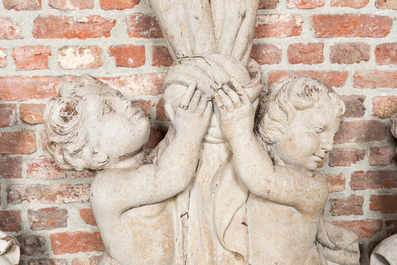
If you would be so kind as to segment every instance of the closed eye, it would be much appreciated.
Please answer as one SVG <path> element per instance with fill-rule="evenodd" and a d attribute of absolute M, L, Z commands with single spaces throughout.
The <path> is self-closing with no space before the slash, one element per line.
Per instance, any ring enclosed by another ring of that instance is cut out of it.
<path fill-rule="evenodd" d="M 105 115 L 109 113 L 114 112 L 114 111 L 110 106 L 106 105 L 105 105 L 102 110 L 102 115 Z"/>
<path fill-rule="evenodd" d="M 325 129 L 322 127 L 318 127 L 316 128 L 315 129 L 316 133 L 318 134 L 322 133 Z"/>

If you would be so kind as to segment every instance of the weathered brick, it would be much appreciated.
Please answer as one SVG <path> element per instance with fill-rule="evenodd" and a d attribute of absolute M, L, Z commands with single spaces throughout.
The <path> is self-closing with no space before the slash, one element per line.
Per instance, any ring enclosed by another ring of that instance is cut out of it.
<path fill-rule="evenodd" d="M 255 44 L 252 46 L 251 57 L 252 58 L 257 62 L 262 65 L 265 64 L 278 64 L 281 62 L 282 52 L 281 48 L 273 44 L 263 43 L 259 43 L 261 44 Z"/>
<path fill-rule="evenodd" d="M 325 4 L 325 0 L 307 0 L 309 1 L 303 0 L 287 0 L 287 8 L 291 8 L 308 9 L 312 9 L 324 6 Z"/>
<path fill-rule="evenodd" d="M 34 132 L 30 131 L 20 131 L 18 132 L 4 132 L 0 133 L 0 154 L 29 154 L 35 152 L 37 149 L 36 144 L 36 140 Z"/>
<path fill-rule="evenodd" d="M 127 30 L 130 37 L 137 38 L 163 38 L 163 36 L 160 25 L 154 15 L 147 15 L 139 13 L 129 15 L 127 19 Z"/>
<path fill-rule="evenodd" d="M 107 19 L 99 16 L 77 17 L 57 16 L 47 15 L 45 16 L 40 16 L 35 19 L 33 29 L 33 36 L 38 39 L 47 38 L 63 38 L 70 39 L 77 38 L 82 39 L 91 38 L 110 37 L 112 28 L 116 25 L 116 20 L 112 19 Z"/>
<path fill-rule="evenodd" d="M 372 120 L 368 121 L 364 120 L 357 120 L 359 121 L 346 122 L 342 122 L 339 128 L 339 130 L 336 134 L 334 140 L 334 144 L 351 143 L 360 143 L 376 141 L 382 141 L 386 139 L 387 133 L 387 127 L 385 123 L 377 121 Z"/>
<path fill-rule="evenodd" d="M 287 51 L 288 61 L 291 64 L 300 64 L 298 63 L 307 64 L 318 64 L 323 62 L 324 61 L 324 57 L 323 53 L 324 45 L 323 43 L 310 43 L 306 44 L 300 43 L 290 44 Z"/>
<path fill-rule="evenodd" d="M 279 2 L 279 0 L 259 0 L 258 10 L 259 9 L 275 9 L 277 6 Z"/>
<path fill-rule="evenodd" d="M 376 0 L 376 2 L 375 4 L 377 8 L 384 9 L 390 9 L 397 10 L 397 1 L 395 0 Z"/>
<path fill-rule="evenodd" d="M 146 149 L 151 149 L 155 148 L 158 144 L 165 136 L 168 130 L 168 127 L 161 126 L 159 127 L 155 127 L 151 128 L 149 138 L 147 143 L 145 146 Z"/>
<path fill-rule="evenodd" d="M 326 180 L 328 184 L 329 190 L 330 193 L 335 192 L 341 192 L 345 190 L 345 186 L 346 178 L 344 174 L 342 173 L 341 173 L 337 175 L 326 175 Z"/>
<path fill-rule="evenodd" d="M 96 173 L 88 171 L 74 171 L 70 172 L 71 177 L 74 178 L 92 178 L 96 176 Z"/>
<path fill-rule="evenodd" d="M 26 264 L 29 265 L 66 265 L 68 264 L 66 259 L 64 259 L 43 258 L 39 259 L 32 259 Z"/>
<path fill-rule="evenodd" d="M 80 216 L 84 221 L 86 223 L 90 225 L 95 226 L 97 225 L 94 215 L 91 209 L 87 208 L 89 209 L 80 209 L 79 212 Z"/>
<path fill-rule="evenodd" d="M 62 209 L 55 207 L 49 208 L 44 208 L 36 210 L 28 209 L 28 217 L 30 224 L 30 229 L 34 231 L 43 230 L 50 230 L 58 228 L 63 228 L 67 227 L 68 212 L 66 209 Z"/>
<path fill-rule="evenodd" d="M 8 193 L 8 203 L 12 204 L 16 204 L 20 203 L 25 200 L 31 203 L 72 203 L 76 202 L 83 203 L 89 201 L 89 192 L 90 184 L 59 184 L 41 185 L 37 184 L 29 185 L 16 184 L 14 185 L 10 185 Z"/>
<path fill-rule="evenodd" d="M 363 14 L 321 14 L 312 16 L 312 23 L 315 33 L 315 37 L 323 38 L 342 37 L 386 37 L 390 32 L 391 27 L 393 23 L 391 18 L 387 16 L 383 16 Z"/>
<path fill-rule="evenodd" d="M 268 83 L 269 86 L 274 83 L 278 82 L 287 77 L 300 76 L 307 76 L 321 80 L 327 84 L 332 87 L 340 87 L 344 86 L 348 77 L 348 71 L 292 71 L 277 70 L 269 72 Z"/>
<path fill-rule="evenodd" d="M 363 215 L 363 208 L 362 208 L 364 200 L 364 197 L 355 195 L 352 195 L 346 198 L 340 198 L 330 199 L 331 204 L 332 206 L 330 211 L 331 215 L 336 216 L 340 216 L 359 215 Z"/>
<path fill-rule="evenodd" d="M 156 120 L 163 121 L 170 121 L 170 120 L 166 114 L 164 106 L 164 100 L 162 99 L 160 99 L 158 103 L 156 105 Z"/>
<path fill-rule="evenodd" d="M 22 230 L 21 221 L 22 223 L 21 215 L 21 211 L 19 210 L 0 210 L 0 230 L 6 232 L 18 232 Z"/>
<path fill-rule="evenodd" d="M 17 240 L 18 240 L 21 246 L 21 254 L 30 257 L 38 257 L 43 256 L 46 250 L 46 240 L 43 236 L 35 235 L 30 235 L 25 234 L 17 236 Z"/>
<path fill-rule="evenodd" d="M 40 140 L 42 149 L 44 152 L 48 152 L 47 149 L 47 140 L 48 138 L 46 133 L 44 129 L 42 131 L 41 129 L 39 133 L 40 135 Z"/>
<path fill-rule="evenodd" d="M 107 10 L 111 10 L 115 9 L 117 10 L 130 9 L 140 2 L 140 0 L 100 0 L 100 5 L 102 9 Z"/>
<path fill-rule="evenodd" d="M 11 19 L 3 17 L 0 17 L 0 39 L 10 40 L 15 39 L 21 39 L 22 37 L 22 33 L 21 28 L 19 24 L 13 22 Z"/>
<path fill-rule="evenodd" d="M 165 75 L 165 73 L 147 73 L 143 74 L 138 74 L 129 76 L 113 77 L 106 77 L 100 78 L 103 82 L 107 83 L 109 86 L 118 90 L 126 96 L 156 95 L 159 95 L 163 93 L 162 88 L 163 83 Z"/>
<path fill-rule="evenodd" d="M 396 233 L 397 233 L 397 220 L 388 220 L 386 221 L 385 222 L 386 229 L 387 235 L 388 236 L 392 235 Z"/>
<path fill-rule="evenodd" d="M 386 65 L 397 64 L 397 42 L 393 43 L 386 43 L 377 45 L 375 51 L 375 56 L 376 60 L 379 65 Z"/>
<path fill-rule="evenodd" d="M 24 123 L 33 124 L 43 123 L 44 122 L 43 118 L 43 114 L 45 109 L 45 104 L 20 104 L 20 117 L 21 119 Z"/>
<path fill-rule="evenodd" d="M 346 111 L 344 115 L 345 118 L 359 118 L 364 116 L 366 109 L 366 108 L 363 103 L 364 103 L 366 97 L 362 95 L 342 95 L 341 97 L 344 102 L 346 107 Z"/>
<path fill-rule="evenodd" d="M 145 52 L 145 46 L 141 45 L 140 46 L 132 45 L 114 45 L 116 46 L 111 46 L 109 49 L 109 53 L 110 55 L 115 57 L 116 61 L 116 66 L 119 67 L 125 67 L 134 68 L 139 67 L 145 64 L 146 59 Z"/>
<path fill-rule="evenodd" d="M 394 115 L 393 114 L 397 112 L 397 96 L 389 95 L 391 96 L 378 96 L 373 98 L 373 115 L 374 115 L 380 118 L 389 118 Z"/>
<path fill-rule="evenodd" d="M 93 9 L 94 7 L 94 1 L 92 0 L 49 0 L 49 4 L 52 8 L 64 11 L 71 10 L 76 10 Z"/>
<path fill-rule="evenodd" d="M 14 48 L 12 56 L 14 58 L 17 69 L 22 70 L 28 70 L 49 69 L 49 58 L 51 55 L 51 46 L 23 46 Z"/>
<path fill-rule="evenodd" d="M 390 71 L 370 70 L 359 70 L 361 71 L 356 71 L 353 77 L 354 79 L 354 87 L 357 88 L 369 88 L 373 89 L 386 87 L 387 88 L 397 88 L 397 71 Z"/>
<path fill-rule="evenodd" d="M 28 163 L 27 171 L 26 173 L 28 178 L 35 179 L 61 179 L 66 178 L 66 176 L 65 171 L 59 168 L 56 163 L 54 159 L 49 157 L 40 156 L 32 160 Z"/>
<path fill-rule="evenodd" d="M 370 204 L 369 206 L 370 210 L 379 212 L 383 214 L 396 213 L 397 213 L 397 194 L 393 194 L 395 195 L 371 195 L 370 200 Z"/>
<path fill-rule="evenodd" d="M 355 164 L 359 161 L 364 159 L 366 151 L 362 149 L 359 149 L 354 147 L 351 147 L 347 148 L 337 148 L 331 151 L 329 155 L 329 166 L 333 167 L 340 166 L 350 166 L 351 164 Z"/>
<path fill-rule="evenodd" d="M 166 46 L 154 46 L 153 49 L 153 56 L 152 65 L 155 66 L 171 66 L 174 61 L 169 52 Z"/>
<path fill-rule="evenodd" d="M 50 234 L 51 246 L 53 251 L 55 255 L 58 255 L 70 253 L 71 254 L 81 252 L 104 251 L 105 249 L 102 242 L 99 232 L 86 232 L 81 231 L 77 232 L 70 232 L 62 233 Z"/>
<path fill-rule="evenodd" d="M 344 227 L 354 232 L 358 235 L 360 239 L 373 237 L 372 236 L 376 233 L 382 231 L 383 224 L 382 220 L 376 219 L 365 219 L 367 220 L 346 221 L 337 221 L 331 222 L 336 225 Z"/>
<path fill-rule="evenodd" d="M 22 178 L 22 158 L 20 157 L 16 157 L 0 156 L 0 179 L 5 179 Z"/>
<path fill-rule="evenodd" d="M 0 104 L 0 127 L 8 127 L 13 126 L 17 124 L 16 110 L 16 106 L 13 104 Z"/>
<path fill-rule="evenodd" d="M 334 7 L 344 7 L 357 8 L 362 8 L 366 6 L 369 2 L 369 0 L 331 0 L 331 6 Z"/>
<path fill-rule="evenodd" d="M 0 48 L 0 68 L 5 68 L 7 65 L 7 59 L 8 53 L 7 49 L 3 48 Z"/>
<path fill-rule="evenodd" d="M 74 258 L 72 262 L 72 265 L 97 265 L 101 257 L 102 256 L 92 256 L 90 257 Z"/>
<path fill-rule="evenodd" d="M 396 163 L 397 156 L 395 150 L 395 148 L 392 148 L 388 146 L 383 146 L 381 147 L 371 147 L 370 149 L 369 164 L 372 166 L 386 166 L 391 164 Z"/>
<path fill-rule="evenodd" d="M 150 120 L 151 116 L 152 110 L 152 105 L 150 100 L 135 100 L 131 102 L 135 105 L 136 105 L 140 106 L 143 111 Z"/>
<path fill-rule="evenodd" d="M 397 170 L 382 170 L 380 171 L 356 171 L 351 174 L 351 180 L 350 185 L 352 189 L 356 190 L 375 189 L 373 190 L 386 189 L 393 189 L 397 188 Z"/>
<path fill-rule="evenodd" d="M 61 68 L 66 69 L 86 69 L 97 68 L 103 65 L 102 57 L 102 51 L 100 47 L 92 46 L 83 47 L 79 46 L 67 46 L 59 49 L 58 52 L 58 63 Z"/>
<path fill-rule="evenodd" d="M 41 10 L 41 0 L 38 1 L 34 0 L 3 0 L 3 5 L 5 9 L 10 10 L 12 9 L 17 11 L 28 10 L 30 11 L 35 10 Z"/>
<path fill-rule="evenodd" d="M 39 99 L 43 99 L 55 96 L 58 90 L 62 84 L 68 81 L 71 81 L 72 77 L 57 77 L 35 76 L 31 77 L 19 76 L 5 76 L 0 78 L 0 100 L 20 100 Z"/>
<path fill-rule="evenodd" d="M 352 64 L 359 63 L 363 61 L 368 61 L 370 58 L 370 54 L 371 48 L 369 44 L 361 42 L 354 42 L 352 43 L 338 43 L 330 47 L 330 57 L 331 63 L 340 64 Z"/>
<path fill-rule="evenodd" d="M 257 17 L 256 26 L 254 34 L 254 38 L 275 37 L 279 37 L 300 36 L 302 29 L 303 19 L 302 15 L 298 14 L 275 14 L 267 15 L 259 14 Z"/>

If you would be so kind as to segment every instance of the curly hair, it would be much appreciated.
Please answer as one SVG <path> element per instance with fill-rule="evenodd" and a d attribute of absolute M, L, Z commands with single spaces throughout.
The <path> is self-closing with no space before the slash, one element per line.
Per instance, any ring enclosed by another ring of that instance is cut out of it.
<path fill-rule="evenodd" d="M 310 108 L 315 104 L 320 102 L 320 99 L 324 99 L 323 103 L 331 104 L 336 108 L 336 112 L 337 117 L 342 117 L 345 111 L 345 104 L 336 92 L 326 84 L 316 79 L 307 77 L 292 77 L 275 84 L 270 87 L 268 92 L 261 97 L 257 111 L 255 121 L 255 132 L 260 141 L 266 145 L 271 145 L 275 143 L 280 139 L 281 135 L 285 133 L 289 125 L 295 116 L 296 110 L 304 110 Z"/>

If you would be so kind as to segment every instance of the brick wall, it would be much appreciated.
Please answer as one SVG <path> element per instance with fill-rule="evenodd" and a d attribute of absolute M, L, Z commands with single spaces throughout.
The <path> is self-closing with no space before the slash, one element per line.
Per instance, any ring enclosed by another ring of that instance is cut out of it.
<path fill-rule="evenodd" d="M 164 135 L 168 123 L 161 98 L 163 77 L 171 61 L 160 28 L 146 0 L 3 0 L 0 9 L 0 229 L 17 236 L 22 246 L 22 264 L 35 265 L 39 264 L 66 265 L 95 264 L 104 248 L 89 205 L 89 188 L 94 176 L 89 173 L 64 172 L 56 166 L 46 150 L 42 115 L 46 101 L 57 93 L 58 87 L 77 76 L 89 73 L 99 78 L 141 105 L 152 119 L 152 130 L 148 148 L 153 148 Z M 335 148 L 326 164 L 321 169 L 326 175 L 330 185 L 330 199 L 324 214 L 326 219 L 351 229 L 361 237 L 362 264 L 368 264 L 368 254 L 379 241 L 397 231 L 397 171 L 395 150 L 396 142 L 390 134 L 388 118 L 397 110 L 397 1 L 392 0 L 261 0 L 252 57 L 262 65 L 266 83 L 270 84 L 286 76 L 307 75 L 321 79 L 333 87 L 343 98 L 347 106 L 346 117 L 335 140 Z"/>

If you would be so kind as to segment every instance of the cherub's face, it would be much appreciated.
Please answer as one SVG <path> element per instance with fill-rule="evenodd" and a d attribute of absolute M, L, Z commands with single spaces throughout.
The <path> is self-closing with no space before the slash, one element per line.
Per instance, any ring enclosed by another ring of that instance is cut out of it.
<path fill-rule="evenodd" d="M 316 103 L 312 108 L 301 110 L 297 110 L 294 118 L 287 128 L 286 133 L 282 135 L 281 139 L 272 147 L 274 153 L 284 164 L 312 171 L 316 170 L 319 164 L 323 163 L 328 158 L 328 154 L 332 149 L 334 136 L 338 129 L 341 119 L 336 117 L 336 108 L 326 103 L 322 104 Z"/>

